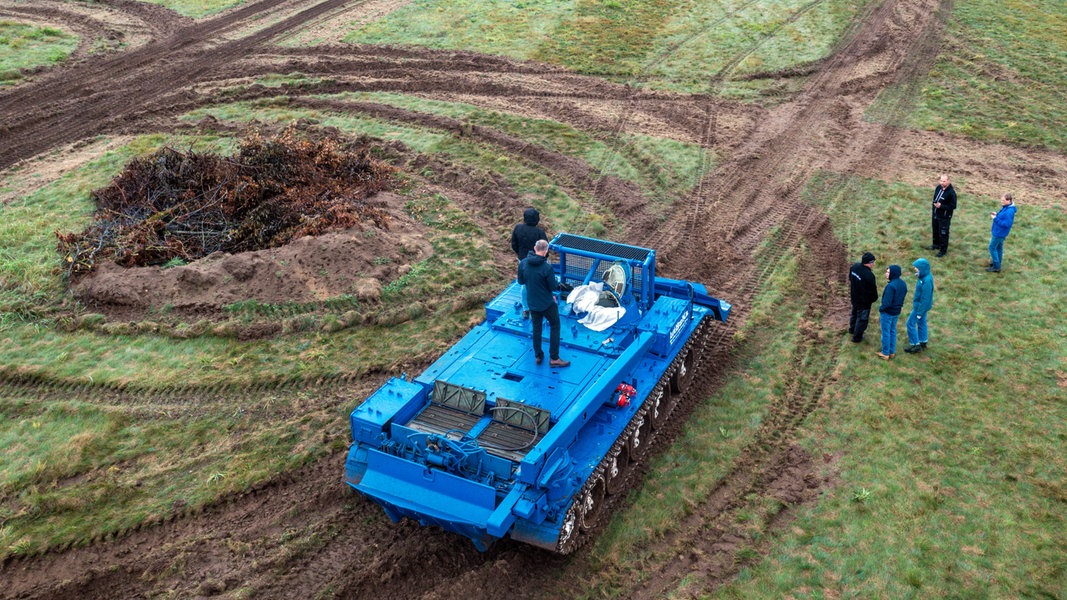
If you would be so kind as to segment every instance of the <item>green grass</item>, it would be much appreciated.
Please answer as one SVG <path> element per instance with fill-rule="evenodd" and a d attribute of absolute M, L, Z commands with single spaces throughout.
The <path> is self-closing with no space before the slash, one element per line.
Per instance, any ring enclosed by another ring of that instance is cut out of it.
<path fill-rule="evenodd" d="M 930 75 L 921 85 L 916 109 L 905 124 L 918 128 L 950 132 L 977 139 L 1048 148 L 1062 152 L 1067 151 L 1067 104 L 1063 100 L 1067 87 L 1067 17 L 1062 0 L 969 0 L 955 3 L 945 40 L 945 47 Z M 870 110 L 871 119 L 882 120 L 883 106 L 876 105 Z"/>
<path fill-rule="evenodd" d="M 488 174 L 496 172 L 543 212 L 554 230 L 586 235 L 601 235 L 612 227 L 615 217 L 606 206 L 590 212 L 596 202 L 583 191 L 565 189 L 542 167 L 510 154 L 500 147 L 473 142 L 444 131 L 361 116 L 355 111 L 336 112 L 290 106 L 284 99 L 243 102 L 197 109 L 182 118 L 194 122 L 210 115 L 223 121 L 255 119 L 280 124 L 304 118 L 319 125 L 401 142 L 418 152 L 440 155 L 450 162 L 469 166 L 475 178 L 484 177 L 487 185 L 494 185 Z M 585 160 L 594 168 L 632 182 L 644 189 L 654 204 L 652 210 L 666 210 L 675 201 L 686 194 L 715 163 L 708 152 L 694 145 L 645 136 L 629 135 L 622 139 L 600 138 L 555 122 L 521 118 L 501 113 L 484 111 L 468 105 L 429 101 L 396 94 L 344 94 L 330 98 L 379 102 L 421 112 L 451 117 L 474 125 L 492 127 L 533 144 L 544 145 L 547 149 Z M 429 168 L 419 174 L 431 178 L 437 175 Z"/>
<path fill-rule="evenodd" d="M 194 18 L 199 18 L 209 16 L 245 3 L 248 0 L 141 0 L 146 2 L 166 7 L 176 12 L 181 15 Z"/>
<path fill-rule="evenodd" d="M 815 454 L 840 455 L 840 482 L 813 505 L 805 507 L 768 557 L 755 567 L 743 570 L 738 581 L 715 594 L 719 597 L 954 597 L 965 598 L 1060 597 L 1067 584 L 1065 527 L 1067 408 L 1063 401 L 1066 325 L 1061 317 L 1067 307 L 1067 285 L 1047 267 L 1067 260 L 1067 217 L 1062 210 L 1023 206 L 1006 246 L 1005 270 L 998 276 L 984 272 L 990 212 L 996 198 L 972 198 L 955 214 L 951 253 L 933 264 L 937 286 L 931 319 L 930 350 L 916 357 L 901 353 L 889 364 L 876 359 L 874 342 L 857 347 L 840 337 L 839 385 L 828 391 L 828 408 L 814 414 L 800 441 Z M 908 265 L 925 251 L 928 234 L 927 190 L 827 175 L 812 183 L 810 199 L 821 203 L 853 255 L 871 248 L 881 263 Z M 862 213 L 849 208 L 857 194 L 867 200 Z"/>
<path fill-rule="evenodd" d="M 52 27 L 38 27 L 10 21 L 0 20 L 0 86 L 14 83 L 21 78 L 21 70 L 62 62 L 78 48 L 79 39 L 77 35 Z"/>
<path fill-rule="evenodd" d="M 321 439 L 321 431 L 343 427 L 339 406 L 304 409 L 301 416 L 273 420 L 247 414 L 244 408 L 227 405 L 200 407 L 197 415 L 179 418 L 155 417 L 134 410 L 102 407 L 78 402 L 0 399 L 0 412 L 6 424 L 0 430 L 0 442 L 6 450 L 0 457 L 0 497 L 6 498 L 0 516 L 0 556 L 23 554 L 47 547 L 84 542 L 93 537 L 119 532 L 142 523 L 200 507 L 222 494 L 237 492 L 274 474 L 292 469 L 322 455 L 328 449 L 325 444 L 306 441 Z M 294 410 L 300 403 L 289 400 L 290 406 L 273 408 Z M 92 523 L 83 522 L 80 515 L 93 514 Z M 261 412 L 263 406 L 247 408 Z"/>
<path fill-rule="evenodd" d="M 463 49 L 554 63 L 584 73 L 595 74 L 648 87 L 685 92 L 708 92 L 715 78 L 776 71 L 826 57 L 865 2 L 784 0 L 751 3 L 740 1 L 698 2 L 694 0 L 558 0 L 545 2 L 498 0 L 417 0 L 384 19 L 366 25 L 344 38 L 348 42 L 423 45 L 431 48 Z M 757 98 L 760 91 L 777 84 L 767 81 L 737 81 L 718 86 L 717 91 L 748 98 Z"/>

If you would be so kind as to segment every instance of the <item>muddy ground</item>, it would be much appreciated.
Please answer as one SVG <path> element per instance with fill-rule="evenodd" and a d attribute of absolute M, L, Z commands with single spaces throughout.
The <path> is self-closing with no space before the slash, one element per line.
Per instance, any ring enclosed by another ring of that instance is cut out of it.
<path fill-rule="evenodd" d="M 694 597 L 713 590 L 736 574 L 743 563 L 737 552 L 746 539 L 735 516 L 756 498 L 776 498 L 790 508 L 813 500 L 830 481 L 834 457 L 808 455 L 791 441 L 793 432 L 819 404 L 834 376 L 830 367 L 813 376 L 812 361 L 833 364 L 836 344 L 816 343 L 848 318 L 840 287 L 850 261 L 824 214 L 801 201 L 800 192 L 819 169 L 932 187 L 940 171 L 968 177 L 969 194 L 995 195 L 1008 188 L 1036 202 L 1061 203 L 1067 196 L 1067 159 L 1053 154 L 864 122 L 861 114 L 887 85 L 911 85 L 927 74 L 941 43 L 952 0 L 886 0 L 874 3 L 850 37 L 805 77 L 802 92 L 763 108 L 715 99 L 716 79 L 702 96 L 647 92 L 547 66 L 470 53 L 341 45 L 304 49 L 276 46 L 276 42 L 329 38 L 347 23 L 379 19 L 407 3 L 401 0 L 254 0 L 216 17 L 194 21 L 155 6 L 124 0 L 104 0 L 90 5 L 53 1 L 0 0 L 0 18 L 62 26 L 78 32 L 84 41 L 70 64 L 29 74 L 18 86 L 0 92 L 0 169 L 16 169 L 46 181 L 131 134 L 181 130 L 174 117 L 219 99 L 220 90 L 246 86 L 227 100 L 289 95 L 293 104 L 364 111 L 467 135 L 535 161 L 575 189 L 594 190 L 594 203 L 609 207 L 622 221 L 618 236 L 660 251 L 662 273 L 711 283 L 712 293 L 736 304 L 731 324 L 716 333 L 708 363 L 718 367 L 701 371 L 693 389 L 706 396 L 729 370 L 732 334 L 749 316 L 747 307 L 776 264 L 804 245 L 799 267 L 812 292 L 795 361 L 797 380 L 705 503 L 656 544 L 687 550 L 649 567 L 641 579 L 617 582 L 625 597 L 654 598 L 676 588 L 684 576 Z M 251 587 L 257 597 L 549 598 L 572 595 L 589 578 L 592 567 L 583 552 L 561 558 L 505 541 L 481 555 L 465 539 L 406 523 L 392 524 L 375 505 L 344 493 L 339 481 L 344 457 L 340 453 L 209 508 L 84 547 L 9 562 L 0 567 L 1 597 L 118 598 L 164 595 L 211 596 Z M 497 131 L 385 106 L 314 99 L 311 94 L 363 90 L 400 92 L 551 119 L 588 130 L 653 134 L 703 144 L 725 159 L 665 219 L 655 218 L 648 199 L 621 181 L 599 176 L 591 165 L 523 143 Z M 258 285 L 278 255 L 223 256 L 193 270 L 118 275 L 96 299 L 105 311 L 144 310 L 132 288 L 154 286 L 172 295 L 150 301 L 221 303 L 259 286 L 265 302 L 336 293 L 342 271 L 354 272 L 352 238 L 343 232 L 281 250 L 285 260 L 305 263 L 313 277 L 281 290 Z M 445 168 L 446 176 L 421 183 L 455 198 L 479 223 L 502 239 L 527 200 Z M 250 84 L 256 76 L 297 71 L 328 83 L 280 90 Z M 384 252 L 424 253 L 414 223 Z M 289 531 L 317 533 L 329 542 L 306 551 L 284 544 Z M 237 273 L 249 274 L 244 291 L 222 288 L 218 282 Z M 375 387 L 378 380 L 366 380 L 334 393 L 359 394 Z M 756 267 L 755 254 L 771 231 L 777 236 Z M 900 103 L 886 112 L 905 115 L 909 106 Z M 793 511 L 788 508 L 773 519 L 786 523 Z"/>

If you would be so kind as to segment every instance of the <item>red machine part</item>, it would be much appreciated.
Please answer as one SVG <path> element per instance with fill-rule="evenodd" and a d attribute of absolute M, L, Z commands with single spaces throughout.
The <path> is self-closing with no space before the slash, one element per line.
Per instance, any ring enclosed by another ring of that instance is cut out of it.
<path fill-rule="evenodd" d="M 615 388 L 614 393 L 616 396 L 615 405 L 621 408 L 628 407 L 633 397 L 637 394 L 637 390 L 631 385 L 625 383 L 621 383 Z"/>

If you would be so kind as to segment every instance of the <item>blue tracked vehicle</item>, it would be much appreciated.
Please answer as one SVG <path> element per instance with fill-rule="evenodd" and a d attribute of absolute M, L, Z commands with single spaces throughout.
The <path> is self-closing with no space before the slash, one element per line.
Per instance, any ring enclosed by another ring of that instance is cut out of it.
<path fill-rule="evenodd" d="M 497 539 L 507 537 L 564 554 L 577 549 L 606 512 L 605 508 L 628 488 L 630 476 L 667 420 L 700 361 L 712 322 L 726 320 L 731 306 L 708 295 L 702 284 L 656 277 L 654 250 L 562 233 L 549 243 L 558 261 L 553 264 L 561 284 L 561 356 L 572 363 L 564 369 L 534 362 L 531 321 L 522 314 L 519 284 L 513 283 L 486 305 L 486 318 L 412 381 L 393 377 L 351 413 L 352 442 L 345 466 L 345 482 L 380 505 L 394 521 L 406 517 L 467 536 L 483 552 Z"/>

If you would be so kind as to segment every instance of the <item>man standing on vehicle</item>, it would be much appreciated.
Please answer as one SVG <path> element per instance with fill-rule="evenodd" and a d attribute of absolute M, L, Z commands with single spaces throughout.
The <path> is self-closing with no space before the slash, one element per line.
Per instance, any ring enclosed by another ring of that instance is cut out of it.
<path fill-rule="evenodd" d="M 946 174 L 941 174 L 939 184 L 934 190 L 932 206 L 932 241 L 931 250 L 938 250 L 937 257 L 942 257 L 947 253 L 952 215 L 957 205 L 957 195 Z"/>
<path fill-rule="evenodd" d="M 848 332 L 852 335 L 852 342 L 859 343 L 863 341 L 864 333 L 868 325 L 871 306 L 879 298 L 876 280 L 872 270 L 876 260 L 875 256 L 869 252 L 865 252 L 862 256 L 860 261 L 852 265 L 849 274 L 851 309 Z"/>
<path fill-rule="evenodd" d="M 527 207 L 523 214 L 523 222 L 515 225 L 512 232 L 511 241 L 511 246 L 519 261 L 525 259 L 534 249 L 535 243 L 539 240 L 548 240 L 545 230 L 539 226 L 540 216 L 538 210 L 532 207 Z M 528 293 L 524 285 L 521 292 L 521 299 L 524 319 L 529 316 Z"/>
<path fill-rule="evenodd" d="M 533 344 L 536 364 L 540 365 L 543 361 L 542 334 L 543 320 L 548 319 L 550 330 L 550 365 L 554 367 L 565 367 L 570 365 L 569 361 L 562 360 L 559 356 L 560 336 L 560 319 L 557 304 L 558 300 L 554 293 L 559 287 L 553 267 L 547 260 L 549 245 L 546 240 L 537 240 L 531 253 L 519 263 L 518 280 L 520 284 L 525 285 L 528 292 L 529 309 L 533 327 Z"/>

